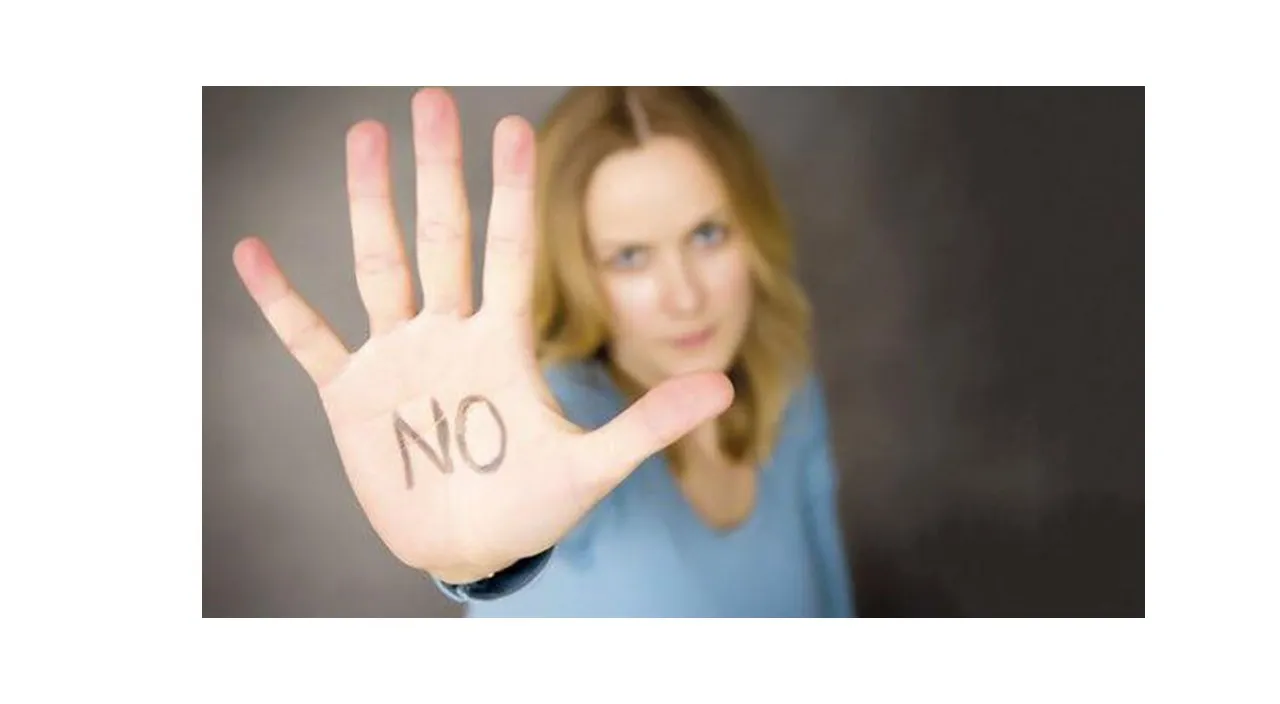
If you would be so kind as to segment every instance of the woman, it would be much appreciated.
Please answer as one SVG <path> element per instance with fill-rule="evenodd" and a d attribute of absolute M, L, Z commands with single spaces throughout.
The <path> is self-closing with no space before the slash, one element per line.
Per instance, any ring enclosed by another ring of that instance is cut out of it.
<path fill-rule="evenodd" d="M 371 338 L 353 354 L 291 288 L 261 240 L 249 237 L 235 248 L 236 270 L 274 330 L 315 383 L 353 491 L 376 531 L 399 560 L 426 573 L 473 616 L 852 616 L 851 584 L 836 515 L 836 483 L 822 393 L 808 361 L 808 305 L 790 273 L 790 241 L 775 195 L 747 136 L 722 102 L 705 89 L 573 89 L 551 113 L 539 136 L 517 116 L 499 121 L 494 136 L 494 189 L 486 238 L 480 307 L 471 301 L 470 218 L 463 184 L 459 116 L 447 91 L 423 89 L 412 100 L 417 186 L 416 260 L 423 290 L 421 307 L 415 305 L 408 264 L 391 200 L 386 129 L 374 122 L 357 123 L 348 134 L 348 186 L 358 287 L 369 315 Z"/>

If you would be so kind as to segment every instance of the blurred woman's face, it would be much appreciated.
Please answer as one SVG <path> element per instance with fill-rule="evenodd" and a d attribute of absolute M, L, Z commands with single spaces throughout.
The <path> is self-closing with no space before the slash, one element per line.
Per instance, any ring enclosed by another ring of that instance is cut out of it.
<path fill-rule="evenodd" d="M 719 176 L 694 148 L 680 139 L 656 136 L 637 149 L 617 152 L 601 163 L 591 180 L 586 193 L 585 214 L 592 253 L 613 315 L 611 344 L 616 364 L 647 387 L 671 376 L 698 371 L 728 371 L 744 336 L 751 312 L 752 288 L 744 234 L 737 229 Z"/>

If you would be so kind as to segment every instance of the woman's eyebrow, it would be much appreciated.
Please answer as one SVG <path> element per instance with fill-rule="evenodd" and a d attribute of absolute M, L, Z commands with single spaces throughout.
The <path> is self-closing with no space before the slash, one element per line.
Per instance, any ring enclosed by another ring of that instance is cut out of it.
<path fill-rule="evenodd" d="M 695 219 L 692 223 L 681 229 L 682 236 L 694 233 L 699 228 L 709 222 L 726 222 L 728 209 L 722 204 L 716 204 L 706 210 L 704 215 Z M 601 251 L 625 247 L 645 247 L 650 246 L 651 242 L 641 239 L 627 239 L 597 238 L 595 248 Z"/>

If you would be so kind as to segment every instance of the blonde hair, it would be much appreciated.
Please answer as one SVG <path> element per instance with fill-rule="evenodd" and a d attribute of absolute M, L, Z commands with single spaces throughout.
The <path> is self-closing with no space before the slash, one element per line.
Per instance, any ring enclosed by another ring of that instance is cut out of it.
<path fill-rule="evenodd" d="M 728 375 L 735 388 L 735 402 L 716 421 L 720 448 L 733 462 L 761 463 L 770 456 L 787 402 L 810 365 L 810 304 L 794 277 L 791 234 L 776 193 L 759 154 L 741 124 L 717 95 L 704 88 L 633 88 L 593 87 L 571 89 L 550 113 L 538 132 L 536 202 L 538 237 L 533 296 L 535 333 L 539 360 L 543 365 L 602 357 L 608 353 L 610 310 L 591 257 L 584 212 L 585 193 L 592 174 L 604 159 L 616 151 L 635 148 L 652 135 L 668 135 L 687 140 L 721 176 L 734 217 L 746 236 L 753 282 L 753 312 L 748 328 Z M 620 377 L 623 392 L 633 400 L 644 391 Z M 678 444 L 668 456 L 679 470 L 681 454 Z"/>

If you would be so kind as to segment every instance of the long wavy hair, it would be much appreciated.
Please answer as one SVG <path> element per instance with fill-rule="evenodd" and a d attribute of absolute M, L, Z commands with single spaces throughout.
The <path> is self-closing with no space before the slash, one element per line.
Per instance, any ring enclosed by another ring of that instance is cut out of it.
<path fill-rule="evenodd" d="M 754 300 L 752 319 L 728 374 L 735 388 L 735 402 L 716 420 L 721 451 L 733 461 L 757 465 L 770 457 L 785 406 L 810 364 L 811 307 L 793 274 L 792 236 L 776 192 L 755 145 L 725 102 L 706 88 L 572 88 L 552 110 L 538 131 L 536 208 L 539 243 L 536 249 L 533 314 L 539 362 L 544 365 L 595 358 L 604 360 L 625 394 L 632 400 L 644 391 L 614 368 L 608 356 L 611 314 L 590 250 L 584 210 L 585 193 L 591 176 L 605 158 L 618 150 L 634 149 L 654 135 L 674 136 L 691 144 L 722 178 L 733 214 L 747 240 Z M 667 454 L 677 471 L 682 468 L 682 444 L 677 442 Z"/>

